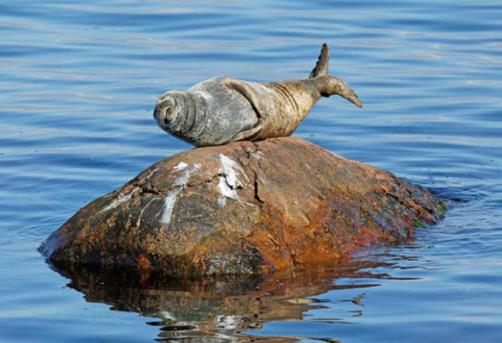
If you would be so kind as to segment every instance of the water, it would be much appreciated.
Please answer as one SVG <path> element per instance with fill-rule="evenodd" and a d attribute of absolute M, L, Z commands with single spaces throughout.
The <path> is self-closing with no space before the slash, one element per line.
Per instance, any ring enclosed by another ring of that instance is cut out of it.
<path fill-rule="evenodd" d="M 273 0 L 252 2 L 120 1 L 16 1 L 4 1 L 0 6 L 0 260 L 0 342 L 113 341 L 130 342 L 159 340 L 228 341 L 235 340 L 379 342 L 502 342 L 502 116 L 502 4 L 498 1 L 320 1 L 316 3 Z M 457 202 L 441 224 L 418 231 L 416 239 L 408 245 L 366 251 L 353 265 L 294 276 L 275 275 L 265 280 L 235 280 L 186 283 L 127 284 L 116 277 L 81 270 L 63 277 L 49 268 L 35 248 L 85 203 L 123 184 L 153 162 L 191 147 L 161 132 L 154 124 L 151 114 L 155 98 L 167 89 L 183 89 L 204 79 L 223 74 L 254 81 L 304 78 L 311 70 L 323 40 L 332 47 L 332 72 L 346 79 L 366 104 L 362 111 L 339 98 L 323 99 L 295 134 L 337 153 L 393 172 Z"/>

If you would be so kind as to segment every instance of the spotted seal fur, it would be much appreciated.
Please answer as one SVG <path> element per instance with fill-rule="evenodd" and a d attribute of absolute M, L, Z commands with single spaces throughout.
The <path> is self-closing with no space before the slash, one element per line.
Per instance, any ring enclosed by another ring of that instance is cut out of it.
<path fill-rule="evenodd" d="M 273 137 L 279 137 L 291 135 L 321 96 L 339 95 L 362 108 L 362 103 L 352 89 L 340 78 L 328 75 L 329 51 L 327 44 L 323 44 L 318 60 L 308 79 L 263 83 L 248 82 L 225 77 L 219 77 L 207 80 L 197 84 L 185 91 L 168 91 L 158 99 L 154 112 L 154 117 L 160 127 L 173 135 L 197 146 L 219 145 L 240 140 L 262 140 Z"/>

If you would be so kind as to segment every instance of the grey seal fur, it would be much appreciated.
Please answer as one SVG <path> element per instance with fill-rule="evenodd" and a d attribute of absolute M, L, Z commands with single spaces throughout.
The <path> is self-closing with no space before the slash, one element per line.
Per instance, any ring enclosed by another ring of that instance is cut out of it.
<path fill-rule="evenodd" d="M 154 117 L 158 125 L 164 130 L 183 140 L 198 146 L 218 145 L 241 140 L 262 140 L 273 137 L 279 137 L 291 135 L 321 96 L 328 97 L 334 94 L 342 96 L 360 108 L 363 104 L 352 89 L 340 78 L 328 75 L 329 51 L 327 44 L 323 44 L 318 60 L 308 79 L 263 83 L 248 82 L 225 77 L 218 77 L 201 82 L 184 91 L 168 91 L 158 99 L 154 112 Z"/>

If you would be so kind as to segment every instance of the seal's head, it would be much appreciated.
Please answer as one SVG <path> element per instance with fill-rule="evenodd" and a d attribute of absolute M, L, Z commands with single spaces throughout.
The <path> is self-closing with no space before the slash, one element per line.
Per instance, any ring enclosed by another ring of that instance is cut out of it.
<path fill-rule="evenodd" d="M 155 107 L 154 112 L 154 117 L 157 123 L 164 131 L 171 132 L 177 127 L 176 123 L 180 120 L 177 120 L 181 113 L 182 107 L 179 101 L 179 94 L 175 92 L 168 92 L 161 96 L 158 100 Z"/>

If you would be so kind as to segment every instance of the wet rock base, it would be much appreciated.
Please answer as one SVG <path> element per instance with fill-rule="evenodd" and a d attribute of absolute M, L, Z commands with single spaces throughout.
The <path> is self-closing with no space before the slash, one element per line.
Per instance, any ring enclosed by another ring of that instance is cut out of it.
<path fill-rule="evenodd" d="M 115 191 L 93 201 L 81 209 L 43 243 L 40 249 L 51 263 L 62 269 L 78 265 L 96 266 L 114 270 L 124 268 L 143 274 L 150 273 L 179 277 L 209 275 L 248 274 L 263 274 L 273 271 L 348 261 L 357 249 L 373 245 L 393 244 L 413 238 L 414 228 L 439 221 L 446 207 L 426 189 L 400 179 L 388 172 L 338 156 L 318 146 L 294 137 L 288 137 L 255 142 L 240 142 L 214 147 L 196 148 L 158 162 Z"/>

